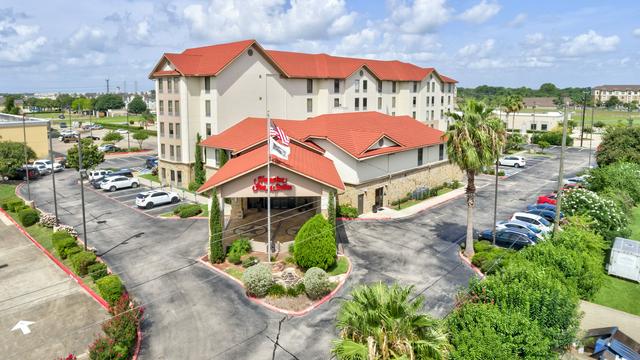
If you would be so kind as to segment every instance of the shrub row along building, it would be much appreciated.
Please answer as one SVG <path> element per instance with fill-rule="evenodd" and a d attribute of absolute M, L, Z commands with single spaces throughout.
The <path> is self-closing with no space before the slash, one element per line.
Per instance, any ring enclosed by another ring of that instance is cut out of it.
<path fill-rule="evenodd" d="M 337 190 L 339 202 L 357 207 L 360 212 L 370 211 L 374 205 L 385 206 L 417 187 L 438 185 L 461 177 L 460 170 L 448 164 L 442 135 L 449 122 L 446 112 L 454 110 L 456 91 L 456 81 L 434 70 L 398 61 L 384 61 L 266 50 L 253 40 L 188 49 L 179 54 L 165 53 L 150 74 L 156 85 L 158 124 L 159 174 L 161 181 L 184 187 L 193 180 L 193 167 L 197 134 L 201 134 L 208 180 L 198 191 L 205 191 L 214 186 L 218 187 L 223 197 L 232 199 L 234 217 L 241 217 L 248 209 L 265 207 L 267 148 L 267 114 L 291 139 L 289 159 L 272 161 L 273 208 L 291 208 L 307 202 L 320 203 L 319 210 L 326 210 L 328 192 Z"/>

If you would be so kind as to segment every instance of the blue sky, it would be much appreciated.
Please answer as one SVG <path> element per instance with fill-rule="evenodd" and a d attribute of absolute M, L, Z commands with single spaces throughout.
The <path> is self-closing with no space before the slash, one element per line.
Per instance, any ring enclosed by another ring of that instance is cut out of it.
<path fill-rule="evenodd" d="M 3 0 L 0 6 L 0 92 L 104 91 L 106 77 L 112 86 L 133 90 L 136 81 L 139 91 L 151 88 L 147 75 L 163 52 L 181 52 L 184 48 L 255 37 L 266 48 L 408 61 L 423 66 L 433 66 L 443 73 L 460 81 L 460 86 L 492 85 L 537 87 L 543 82 L 552 82 L 560 86 L 593 86 L 603 84 L 636 84 L 640 82 L 640 7 L 637 0 L 600 1 L 438 0 L 212 0 L 144 1 L 140 0 L 62 1 Z"/>

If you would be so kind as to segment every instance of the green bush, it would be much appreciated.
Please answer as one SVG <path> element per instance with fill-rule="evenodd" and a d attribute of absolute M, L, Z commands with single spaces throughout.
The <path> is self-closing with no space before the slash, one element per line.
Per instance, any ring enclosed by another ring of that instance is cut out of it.
<path fill-rule="evenodd" d="M 94 264 L 93 264 L 88 267 L 88 272 L 91 277 L 94 281 L 94 282 L 108 275 L 107 265 L 104 263 L 99 262 Z"/>
<path fill-rule="evenodd" d="M 242 259 L 242 264 L 243 268 L 247 268 L 252 266 L 258 263 L 259 262 L 258 258 L 254 256 L 249 256 L 251 257 L 248 257 L 243 260 Z"/>
<path fill-rule="evenodd" d="M 180 218 L 186 218 L 195 216 L 201 213 L 202 209 L 200 205 L 198 204 L 188 204 L 186 207 L 182 208 L 178 215 L 179 215 Z"/>
<path fill-rule="evenodd" d="M 39 221 L 39 212 L 34 209 L 28 208 L 26 209 L 21 210 L 18 214 L 20 221 L 23 226 L 27 227 L 31 226 L 35 224 Z"/>
<path fill-rule="evenodd" d="M 177 206 L 173 209 L 173 213 L 176 215 L 178 215 L 181 211 L 187 207 L 188 207 L 193 204 L 184 203 Z"/>
<path fill-rule="evenodd" d="M 70 258 L 73 255 L 78 253 L 82 251 L 82 248 L 76 244 L 75 245 L 64 250 L 64 253 L 66 258 Z"/>
<path fill-rule="evenodd" d="M 593 221 L 591 224 L 591 229 L 602 236 L 609 241 L 618 236 L 627 236 L 631 233 L 628 228 L 628 224 L 629 220 L 623 210 L 612 200 L 600 196 L 596 193 L 588 190 L 579 188 L 566 192 L 563 198 L 562 209 L 566 215 L 580 215 L 590 217 Z"/>
<path fill-rule="evenodd" d="M 608 188 L 613 189 L 617 192 L 627 194 L 633 201 L 634 205 L 640 204 L 640 164 L 625 162 L 619 162 L 609 165 L 596 168 L 590 171 L 588 181 L 588 189 L 599 193 Z"/>
<path fill-rule="evenodd" d="M 242 277 L 244 285 L 248 294 L 252 296 L 261 297 L 265 296 L 273 283 L 271 269 L 270 265 L 264 264 L 257 264 L 246 269 Z"/>
<path fill-rule="evenodd" d="M 286 289 L 287 291 L 287 296 L 294 297 L 296 297 L 305 293 L 305 287 L 303 282 L 299 282 L 299 283 Z"/>
<path fill-rule="evenodd" d="M 0 207 L 4 210 L 8 210 L 8 204 L 10 204 L 6 201 L 3 201 L 0 205 Z"/>
<path fill-rule="evenodd" d="M 596 121 L 593 123 L 593 127 L 602 128 L 606 126 L 606 124 L 602 121 Z"/>
<path fill-rule="evenodd" d="M 287 291 L 285 287 L 279 284 L 274 283 L 268 290 L 267 295 L 277 297 L 281 297 L 287 294 Z"/>
<path fill-rule="evenodd" d="M 107 275 L 96 281 L 96 286 L 101 297 L 107 301 L 110 305 L 114 305 L 122 295 L 124 291 L 124 288 L 120 279 L 117 275 Z"/>
<path fill-rule="evenodd" d="M 252 248 L 249 239 L 245 237 L 243 237 L 233 241 L 228 250 L 229 253 L 235 252 L 242 256 L 247 254 L 251 252 Z"/>
<path fill-rule="evenodd" d="M 502 268 L 507 265 L 512 257 L 517 252 L 511 249 L 507 249 L 500 247 L 494 246 L 488 241 L 479 241 L 474 243 L 475 254 L 472 259 L 472 264 L 479 268 L 485 274 L 491 274 L 497 272 Z"/>
<path fill-rule="evenodd" d="M 358 216 L 358 211 L 355 207 L 348 205 L 340 205 L 338 208 L 338 215 L 339 217 L 352 218 L 357 218 Z"/>
<path fill-rule="evenodd" d="M 76 239 L 72 237 L 72 236 L 65 232 L 57 232 L 52 234 L 52 243 L 57 253 L 62 259 L 66 259 L 69 254 L 68 251 L 73 248 L 79 248 L 77 244 Z"/>
<path fill-rule="evenodd" d="M 534 134 L 531 139 L 532 143 L 537 144 L 544 141 L 551 145 L 555 145 L 558 146 L 562 145 L 562 131 L 552 130 L 554 131 L 549 131 L 541 133 Z M 566 142 L 566 146 L 573 146 L 573 139 L 567 133 Z"/>
<path fill-rule="evenodd" d="M 231 252 L 227 254 L 227 260 L 231 263 L 237 265 L 242 263 L 241 256 L 239 253 L 235 252 Z"/>
<path fill-rule="evenodd" d="M 319 268 L 314 267 L 307 270 L 303 278 L 303 282 L 307 296 L 313 300 L 319 299 L 325 295 L 330 292 L 330 286 L 328 277 L 327 273 L 323 270 Z"/>
<path fill-rule="evenodd" d="M 294 242 L 295 254 L 295 259 L 298 265 L 304 268 L 318 267 L 325 270 L 332 266 L 336 260 L 336 246 L 334 230 L 326 219 L 321 214 L 317 214 L 305 222 L 296 235 Z"/>
<path fill-rule="evenodd" d="M 633 163 L 640 164 L 640 126 L 608 126 L 596 153 L 596 161 L 599 166 L 605 166 L 617 162 L 623 161 Z"/>
<path fill-rule="evenodd" d="M 202 185 L 194 181 L 193 181 L 188 184 L 188 190 L 192 192 L 194 192 Z"/>
<path fill-rule="evenodd" d="M 110 313 L 114 316 L 103 324 L 102 329 L 105 335 L 98 338 L 89 348 L 89 359 L 94 360 L 105 360 L 130 359 L 134 351 L 138 338 L 138 326 L 143 313 L 142 309 L 134 304 L 131 307 L 128 295 L 123 295 L 111 306 Z"/>
<path fill-rule="evenodd" d="M 82 251 L 75 254 L 70 257 L 70 261 L 73 268 L 77 275 L 83 276 L 87 275 L 89 266 L 95 263 L 96 255 L 92 252 L 86 251 Z"/>
<path fill-rule="evenodd" d="M 15 200 L 7 203 L 7 210 L 12 211 L 10 212 L 15 212 L 20 211 L 16 209 L 22 209 L 25 204 L 24 201 L 20 200 Z"/>

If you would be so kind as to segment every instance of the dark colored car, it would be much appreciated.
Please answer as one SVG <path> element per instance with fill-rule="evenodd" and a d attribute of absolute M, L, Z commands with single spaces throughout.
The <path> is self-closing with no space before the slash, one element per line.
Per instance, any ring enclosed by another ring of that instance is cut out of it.
<path fill-rule="evenodd" d="M 148 157 L 145 162 L 145 166 L 147 169 L 151 169 L 157 166 L 158 162 L 158 158 L 156 157 Z"/>
<path fill-rule="evenodd" d="M 508 248 L 517 249 L 515 250 L 521 249 L 527 246 L 536 244 L 537 239 L 536 236 L 531 233 L 520 229 L 511 228 L 507 229 L 501 229 L 496 231 L 496 245 Z M 491 229 L 487 229 L 480 233 L 479 239 L 491 241 L 493 240 L 493 233 Z"/>
<path fill-rule="evenodd" d="M 76 142 L 78 142 L 79 139 L 77 135 L 73 134 L 67 134 L 61 136 L 61 141 L 65 143 Z"/>
<path fill-rule="evenodd" d="M 129 178 L 133 178 L 133 174 L 131 170 L 127 169 L 122 169 L 111 173 L 106 176 L 101 177 L 90 181 L 90 183 L 94 188 L 95 189 L 101 189 L 100 185 L 103 180 L 107 177 L 118 176 L 124 176 Z"/>
<path fill-rule="evenodd" d="M 531 210 L 528 210 L 527 213 L 538 215 L 544 218 L 550 222 L 555 222 L 555 211 L 548 210 L 542 209 L 535 209 Z M 564 218 L 564 216 L 562 212 L 560 214 L 560 219 Z"/>
<path fill-rule="evenodd" d="M 529 205 L 527 206 L 527 210 L 537 210 L 539 209 L 553 211 L 555 212 L 556 208 L 556 206 L 552 204 L 546 203 L 542 203 L 544 204 L 537 204 Z"/>
<path fill-rule="evenodd" d="M 21 168 L 16 169 L 10 174 L 9 174 L 8 178 L 12 180 L 26 180 L 27 178 L 27 169 L 23 167 Z M 39 178 L 40 176 L 38 169 L 37 169 L 33 167 L 29 167 L 28 170 L 28 175 L 30 180 Z"/>

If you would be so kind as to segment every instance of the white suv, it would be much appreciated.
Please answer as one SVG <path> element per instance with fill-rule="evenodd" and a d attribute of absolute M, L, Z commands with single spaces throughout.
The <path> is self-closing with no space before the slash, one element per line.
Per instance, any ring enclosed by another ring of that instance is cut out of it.
<path fill-rule="evenodd" d="M 94 170 L 89 172 L 88 179 L 90 181 L 105 177 L 112 173 L 112 171 L 110 170 L 104 170 L 100 169 L 98 170 Z"/>
<path fill-rule="evenodd" d="M 137 194 L 135 202 L 137 207 L 143 208 L 150 209 L 157 205 L 160 205 L 170 203 L 176 203 L 180 201 L 180 199 L 177 193 L 159 190 L 152 190 Z"/>
<path fill-rule="evenodd" d="M 526 166 L 526 161 L 524 157 L 518 156 L 505 156 L 507 157 L 500 158 L 499 161 L 499 165 L 506 166 L 512 166 L 517 168 Z"/>
<path fill-rule="evenodd" d="M 126 188 L 137 188 L 139 185 L 139 180 L 136 178 L 131 178 L 124 176 L 112 176 L 104 179 L 100 185 L 101 189 L 106 190 L 113 192 L 119 189 Z"/>
<path fill-rule="evenodd" d="M 56 162 L 52 163 L 51 160 L 45 159 L 40 159 L 42 160 L 37 160 L 32 163 L 36 166 L 44 165 L 46 169 L 57 172 L 62 171 L 64 168 L 60 163 Z"/>
<path fill-rule="evenodd" d="M 539 215 L 521 212 L 515 212 L 511 218 L 511 220 L 517 220 L 525 222 L 539 227 L 542 231 L 547 232 L 551 232 L 553 225 L 547 220 Z"/>

